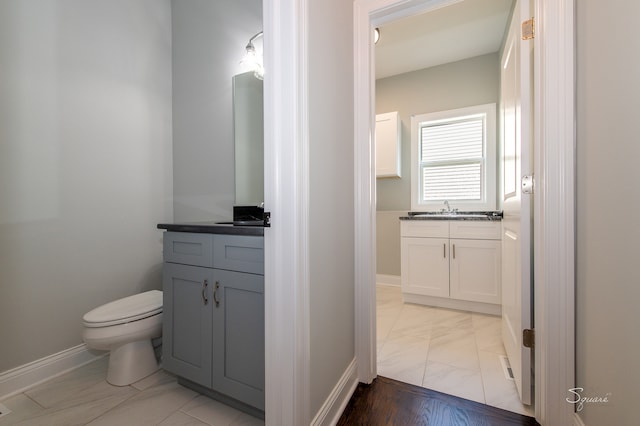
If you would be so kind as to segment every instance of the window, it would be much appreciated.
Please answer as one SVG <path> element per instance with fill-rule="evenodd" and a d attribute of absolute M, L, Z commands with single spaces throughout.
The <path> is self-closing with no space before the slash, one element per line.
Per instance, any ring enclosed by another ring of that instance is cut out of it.
<path fill-rule="evenodd" d="M 444 202 L 448 201 L 452 208 L 467 211 L 488 211 L 496 209 L 496 103 L 426 114 L 412 117 L 412 211 L 428 211 L 441 210 L 444 206 Z"/>

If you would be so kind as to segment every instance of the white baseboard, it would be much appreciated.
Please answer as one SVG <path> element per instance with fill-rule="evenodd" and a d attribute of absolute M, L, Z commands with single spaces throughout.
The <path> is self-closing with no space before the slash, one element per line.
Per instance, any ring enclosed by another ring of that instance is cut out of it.
<path fill-rule="evenodd" d="M 398 286 L 398 288 L 401 284 L 401 277 L 396 275 L 377 274 L 376 277 L 376 283 L 379 284 L 393 286 Z"/>
<path fill-rule="evenodd" d="M 574 413 L 573 418 L 573 426 L 586 426 L 578 414 L 579 413 Z"/>
<path fill-rule="evenodd" d="M 351 397 L 358 383 L 356 374 L 357 370 L 356 365 L 356 359 L 354 359 L 347 368 L 338 383 L 334 388 L 329 396 L 312 421 L 310 426 L 315 426 L 336 425 Z"/>
<path fill-rule="evenodd" d="M 408 293 L 403 293 L 403 302 L 408 303 L 420 304 L 430 306 L 466 311 L 488 314 L 497 316 L 501 316 L 501 305 L 452 299 Z"/>
<path fill-rule="evenodd" d="M 36 385 L 93 361 L 106 355 L 106 352 L 100 352 L 90 351 L 85 344 L 81 344 L 13 369 L 0 373 L 0 400 L 24 391 Z"/>

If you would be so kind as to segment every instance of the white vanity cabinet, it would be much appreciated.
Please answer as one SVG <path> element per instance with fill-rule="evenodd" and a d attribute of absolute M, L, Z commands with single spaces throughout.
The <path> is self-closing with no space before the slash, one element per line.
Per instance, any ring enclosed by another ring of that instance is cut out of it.
<path fill-rule="evenodd" d="M 500 314 L 501 282 L 501 223 L 496 221 L 450 220 L 403 220 L 401 224 L 401 284 L 404 301 L 443 307 L 496 314 Z"/>

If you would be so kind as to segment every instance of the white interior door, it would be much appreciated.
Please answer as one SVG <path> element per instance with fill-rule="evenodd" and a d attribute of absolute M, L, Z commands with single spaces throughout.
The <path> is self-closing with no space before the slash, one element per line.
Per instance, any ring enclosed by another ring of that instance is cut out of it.
<path fill-rule="evenodd" d="M 502 331 L 503 339 L 521 401 L 525 404 L 532 404 L 532 377 L 531 358 L 532 350 L 523 346 L 522 337 L 523 329 L 532 328 L 532 279 L 531 274 L 532 258 L 532 216 L 531 195 L 522 192 L 522 177 L 531 174 L 532 166 L 532 58 L 533 40 L 521 40 L 521 23 L 531 18 L 532 14 L 529 0 L 517 0 L 503 55 L 501 59 L 501 109 L 503 132 L 503 165 L 504 169 L 503 204 L 504 213 L 502 243 L 503 250 L 502 263 Z"/>

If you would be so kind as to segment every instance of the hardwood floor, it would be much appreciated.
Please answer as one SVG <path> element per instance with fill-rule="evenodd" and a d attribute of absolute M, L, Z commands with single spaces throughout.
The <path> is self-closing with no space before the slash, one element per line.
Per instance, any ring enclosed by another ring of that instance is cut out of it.
<path fill-rule="evenodd" d="M 385 377 L 378 376 L 371 385 L 359 384 L 338 423 L 339 426 L 350 426 L 354 425 L 371 426 L 412 426 L 416 425 L 451 426 L 485 426 L 538 425 L 535 419 L 508 411 L 423 388 L 396 381 Z"/>

